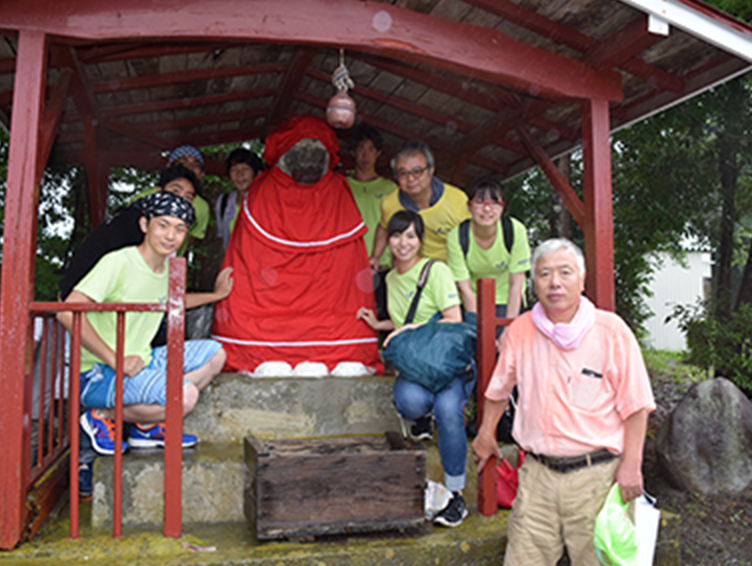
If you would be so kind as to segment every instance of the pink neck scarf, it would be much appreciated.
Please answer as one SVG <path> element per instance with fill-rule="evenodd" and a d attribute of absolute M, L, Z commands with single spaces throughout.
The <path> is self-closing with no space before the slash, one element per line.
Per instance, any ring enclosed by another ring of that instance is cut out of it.
<path fill-rule="evenodd" d="M 538 330 L 548 337 L 561 349 L 568 350 L 577 348 L 584 337 L 593 326 L 595 321 L 595 306 L 585 296 L 581 296 L 578 310 L 570 323 L 553 323 L 546 315 L 540 302 L 536 303 L 532 310 L 532 319 Z"/>

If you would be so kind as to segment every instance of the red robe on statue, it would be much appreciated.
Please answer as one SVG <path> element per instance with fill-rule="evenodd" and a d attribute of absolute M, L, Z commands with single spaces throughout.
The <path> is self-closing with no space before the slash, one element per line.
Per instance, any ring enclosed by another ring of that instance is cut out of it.
<path fill-rule="evenodd" d="M 226 370 L 253 371 L 263 362 L 287 362 L 294 368 L 300 361 L 323 362 L 331 372 L 340 362 L 359 362 L 376 371 L 382 370 L 376 334 L 365 322 L 356 319 L 356 312 L 362 306 L 375 307 L 372 278 L 363 236 L 366 230 L 345 178 L 332 170 L 338 162 L 339 144 L 333 131 L 324 121 L 312 116 L 297 116 L 279 127 L 266 141 L 264 159 L 271 168 L 256 179 L 244 197 L 222 266 L 233 266 L 234 289 L 229 296 L 215 305 L 212 337 L 222 343 L 227 355 Z M 329 154 L 329 170 L 313 185 L 300 185 L 276 166 L 279 158 L 299 141 L 313 137 L 323 143 Z"/>

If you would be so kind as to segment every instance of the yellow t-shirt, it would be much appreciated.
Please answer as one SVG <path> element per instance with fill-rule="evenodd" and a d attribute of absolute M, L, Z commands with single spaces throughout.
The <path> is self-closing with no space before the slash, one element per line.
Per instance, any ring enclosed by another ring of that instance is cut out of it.
<path fill-rule="evenodd" d="M 451 229 L 470 216 L 467 204 L 467 195 L 461 190 L 444 182 L 444 192 L 435 204 L 426 209 L 418 211 L 424 223 L 425 233 L 420 252 L 421 257 L 436 259 L 447 262 L 446 238 Z M 386 229 L 390 218 L 395 212 L 405 209 L 399 199 L 400 191 L 394 191 L 382 199 L 381 206 L 381 226 Z"/>

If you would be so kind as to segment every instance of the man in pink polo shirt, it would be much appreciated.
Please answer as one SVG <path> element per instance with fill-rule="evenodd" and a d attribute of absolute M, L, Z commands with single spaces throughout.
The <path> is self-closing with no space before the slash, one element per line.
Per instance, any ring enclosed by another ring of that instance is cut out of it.
<path fill-rule="evenodd" d="M 509 521 L 505 565 L 555 565 L 566 547 L 573 566 L 598 565 L 593 542 L 594 520 L 612 484 L 617 481 L 624 501 L 632 500 L 644 491 L 641 467 L 648 412 L 656 409 L 645 365 L 637 341 L 623 320 L 613 313 L 599 310 L 583 295 L 585 276 L 584 256 L 579 248 L 566 239 L 551 239 L 538 246 L 532 257 L 534 289 L 539 302 L 528 312 L 517 318 L 505 331 L 498 362 L 487 390 L 483 422 L 471 449 L 480 468 L 492 457 L 501 458 L 494 434 L 515 384 L 520 394 L 512 434 L 527 456 L 519 473 L 519 487 Z"/>

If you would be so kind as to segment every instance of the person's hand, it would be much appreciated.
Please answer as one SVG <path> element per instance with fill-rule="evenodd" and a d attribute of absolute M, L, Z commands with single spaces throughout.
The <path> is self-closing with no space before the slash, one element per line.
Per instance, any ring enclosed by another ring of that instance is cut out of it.
<path fill-rule="evenodd" d="M 366 307 L 362 307 L 357 310 L 356 317 L 357 319 L 365 321 L 371 328 L 375 330 L 378 323 L 378 319 L 374 311 Z"/>
<path fill-rule="evenodd" d="M 232 290 L 234 284 L 234 280 L 231 276 L 233 271 L 233 267 L 227 267 L 220 271 L 215 282 L 214 292 L 218 297 L 217 301 L 226 298 Z"/>
<path fill-rule="evenodd" d="M 133 355 L 124 357 L 123 369 L 124 367 L 124 374 L 129 377 L 133 377 L 145 368 L 145 365 L 141 357 L 137 355 Z"/>
<path fill-rule="evenodd" d="M 374 272 L 378 272 L 380 265 L 380 258 L 374 257 L 370 257 L 369 259 L 369 263 L 372 271 Z"/>
<path fill-rule="evenodd" d="M 411 323 L 403 326 L 398 329 L 396 329 L 389 334 L 384 341 L 383 346 L 385 349 L 393 337 L 409 329 L 417 328 L 422 324 L 415 323 Z"/>
<path fill-rule="evenodd" d="M 484 469 L 486 464 L 490 458 L 501 459 L 502 455 L 495 439 L 492 435 L 480 430 L 471 445 L 474 461 L 479 471 Z"/>
<path fill-rule="evenodd" d="M 640 496 L 643 492 L 643 479 L 639 461 L 637 464 L 622 459 L 617 468 L 614 476 L 616 481 L 619 485 L 622 501 L 626 503 Z"/>

